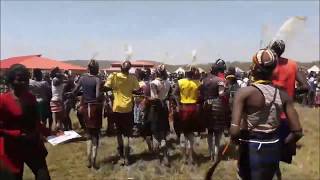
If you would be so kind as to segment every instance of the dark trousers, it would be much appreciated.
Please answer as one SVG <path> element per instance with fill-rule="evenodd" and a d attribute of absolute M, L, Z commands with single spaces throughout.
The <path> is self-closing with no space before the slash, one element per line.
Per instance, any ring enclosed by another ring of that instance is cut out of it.
<path fill-rule="evenodd" d="M 34 158 L 25 160 L 26 165 L 30 168 L 33 173 L 35 177 L 35 180 L 49 180 L 51 179 L 49 173 L 47 165 L 45 158 L 38 157 Z M 23 170 L 24 168 L 22 167 L 21 173 L 17 174 L 4 174 L 4 179 L 13 180 L 22 180 L 23 178 Z M 0 176 L 2 180 L 2 173 L 0 170 Z"/>

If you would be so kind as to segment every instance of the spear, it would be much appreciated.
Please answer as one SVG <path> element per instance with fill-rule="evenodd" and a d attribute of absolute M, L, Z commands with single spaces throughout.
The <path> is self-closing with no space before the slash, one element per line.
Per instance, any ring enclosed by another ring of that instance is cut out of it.
<path fill-rule="evenodd" d="M 99 53 L 97 52 L 95 52 L 90 60 L 95 60 L 95 59 Z"/>
<path fill-rule="evenodd" d="M 210 167 L 206 174 L 205 179 L 206 180 L 211 180 L 213 174 L 219 163 L 221 162 L 222 158 L 228 149 L 231 143 L 231 140 L 229 140 L 229 141 L 224 148 L 220 157 L 219 155 L 218 158 L 214 164 Z"/>

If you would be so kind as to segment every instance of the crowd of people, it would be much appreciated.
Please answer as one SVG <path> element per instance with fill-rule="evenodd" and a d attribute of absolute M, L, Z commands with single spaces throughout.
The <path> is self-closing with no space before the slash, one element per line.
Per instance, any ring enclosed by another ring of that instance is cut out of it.
<path fill-rule="evenodd" d="M 320 73 L 319 71 L 317 75 L 317 73 L 313 71 L 311 71 L 311 72 L 307 74 L 307 80 L 309 84 L 310 88 L 308 93 L 306 95 L 302 96 L 302 104 L 307 105 L 311 107 L 320 107 Z"/>
<path fill-rule="evenodd" d="M 293 104 L 293 99 L 295 95 L 295 81 L 299 82 L 299 93 L 306 93 L 310 91 L 310 85 L 304 75 L 299 71 L 295 62 L 281 56 L 285 49 L 284 41 L 278 40 L 272 42 L 264 49 L 259 50 L 253 57 L 250 73 L 239 77 L 234 67 L 226 67 L 225 60 L 219 59 L 214 62 L 209 73 L 200 73 L 198 68 L 192 66 L 183 74 L 168 75 L 165 65 L 158 65 L 153 73 L 150 69 L 137 69 L 135 74 L 130 74 L 131 62 L 127 60 L 122 63 L 120 72 L 111 73 L 107 76 L 99 74 L 99 65 L 97 61 L 91 59 L 88 65 L 88 73 L 78 76 L 73 76 L 56 68 L 49 73 L 43 75 L 41 69 L 34 69 L 31 77 L 29 72 L 23 65 L 17 64 L 12 66 L 6 74 L 6 84 L 8 89 L 0 94 L 0 149 L 1 173 L 5 172 L 17 179 L 22 179 L 24 163 L 29 166 L 37 179 L 50 179 L 46 161 L 47 152 L 44 145 L 43 136 L 58 135 L 64 131 L 73 129 L 69 113 L 74 107 L 80 126 L 87 132 L 87 168 L 99 169 L 97 159 L 102 121 L 106 117 L 108 123 L 107 134 L 116 136 L 117 142 L 117 150 L 120 163 L 126 166 L 130 164 L 130 141 L 133 136 L 144 138 L 150 152 L 154 153 L 163 165 L 170 166 L 170 157 L 168 151 L 168 134 L 175 134 L 185 163 L 191 165 L 196 162 L 194 147 L 198 137 L 205 132 L 207 137 L 208 153 L 212 161 L 216 161 L 221 155 L 220 148 L 222 135 L 230 137 L 231 141 L 239 146 L 238 175 L 243 179 L 272 179 L 274 175 L 281 179 L 281 174 L 279 166 L 280 161 L 291 163 L 292 157 L 295 153 L 295 144 L 303 135 L 298 116 Z"/>

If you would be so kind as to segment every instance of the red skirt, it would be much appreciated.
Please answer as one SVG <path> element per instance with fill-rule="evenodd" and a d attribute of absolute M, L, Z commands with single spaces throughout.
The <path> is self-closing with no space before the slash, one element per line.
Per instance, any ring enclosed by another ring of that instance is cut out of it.
<path fill-rule="evenodd" d="M 102 126 L 102 109 L 103 105 L 100 103 L 85 103 L 80 106 L 80 111 L 83 116 L 85 123 L 87 128 L 96 128 L 100 129 Z"/>
<path fill-rule="evenodd" d="M 216 98 L 214 99 L 209 99 L 204 102 L 202 107 L 202 112 L 201 114 L 204 121 L 205 127 L 210 130 L 221 131 L 222 131 L 229 128 L 230 127 L 231 117 L 231 111 L 228 105 L 220 98 Z"/>
<path fill-rule="evenodd" d="M 63 111 L 64 107 L 63 109 L 63 103 L 60 101 L 52 101 L 50 102 L 51 112 L 59 112 Z"/>
<path fill-rule="evenodd" d="M 201 130 L 201 125 L 199 115 L 200 106 L 197 104 L 183 104 L 180 106 L 179 113 L 179 118 L 181 130 L 184 133 L 197 132 Z"/>

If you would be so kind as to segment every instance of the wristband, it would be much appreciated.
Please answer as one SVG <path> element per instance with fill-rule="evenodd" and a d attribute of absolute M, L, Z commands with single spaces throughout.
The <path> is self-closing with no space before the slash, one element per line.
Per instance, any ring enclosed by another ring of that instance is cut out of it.
<path fill-rule="evenodd" d="M 232 123 L 231 122 L 231 126 L 238 127 L 239 125 Z"/>

